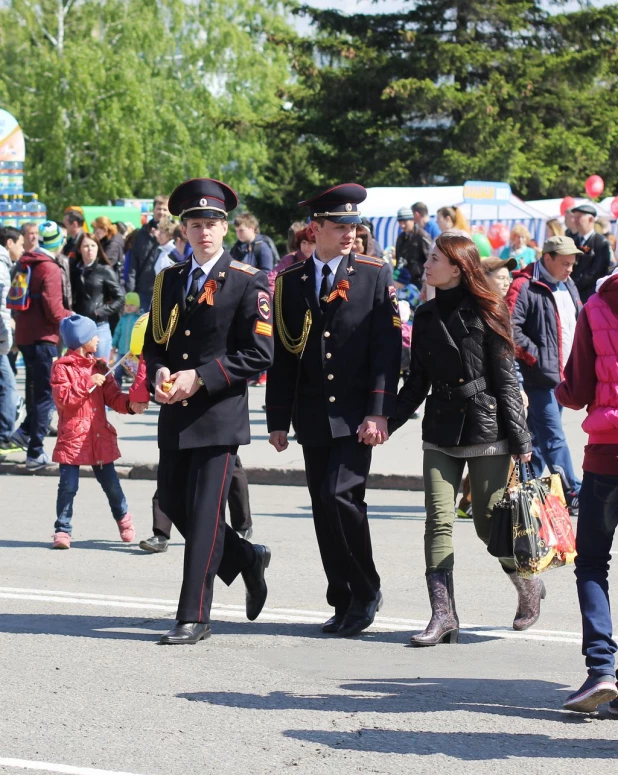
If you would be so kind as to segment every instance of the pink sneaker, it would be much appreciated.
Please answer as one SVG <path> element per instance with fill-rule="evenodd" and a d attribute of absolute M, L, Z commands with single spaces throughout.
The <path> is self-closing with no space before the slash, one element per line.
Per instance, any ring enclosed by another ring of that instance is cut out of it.
<path fill-rule="evenodd" d="M 54 534 L 52 549 L 70 549 L 71 540 L 71 536 L 64 532 L 58 532 Z"/>
<path fill-rule="evenodd" d="M 132 543 L 135 537 L 135 529 L 133 524 L 131 515 L 128 513 L 117 523 L 121 539 L 124 543 Z"/>

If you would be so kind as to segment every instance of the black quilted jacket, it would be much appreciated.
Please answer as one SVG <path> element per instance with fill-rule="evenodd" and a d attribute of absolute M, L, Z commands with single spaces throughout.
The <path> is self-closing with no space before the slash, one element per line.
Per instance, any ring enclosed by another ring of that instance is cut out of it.
<path fill-rule="evenodd" d="M 445 324 L 442 320 L 435 299 L 418 308 L 414 320 L 412 343 L 410 376 L 399 392 L 397 400 L 397 415 L 389 423 L 390 433 L 402 426 L 427 397 L 423 423 L 423 440 L 443 447 L 464 446 L 497 442 L 508 437 L 510 454 L 523 454 L 531 451 L 531 436 L 527 428 L 513 357 L 504 351 L 503 340 L 487 327 L 476 310 L 472 297 L 466 293 L 456 306 Z M 487 387 L 468 398 L 449 397 L 451 391 L 483 378 Z"/>

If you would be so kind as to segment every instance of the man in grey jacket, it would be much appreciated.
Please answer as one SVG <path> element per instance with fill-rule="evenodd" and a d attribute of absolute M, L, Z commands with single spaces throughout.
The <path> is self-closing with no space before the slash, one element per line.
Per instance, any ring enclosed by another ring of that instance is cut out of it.
<path fill-rule="evenodd" d="M 11 283 L 11 271 L 14 264 L 19 258 L 23 251 L 23 236 L 15 227 L 0 228 L 0 459 L 8 453 L 21 451 L 21 447 L 15 444 L 11 439 L 15 425 L 18 401 L 18 394 L 14 375 L 8 358 L 13 342 L 13 332 L 11 314 L 6 305 L 7 296 Z"/>

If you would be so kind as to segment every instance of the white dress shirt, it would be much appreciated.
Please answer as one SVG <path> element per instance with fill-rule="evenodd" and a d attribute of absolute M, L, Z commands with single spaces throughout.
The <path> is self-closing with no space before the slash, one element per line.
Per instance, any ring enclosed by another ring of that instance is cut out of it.
<path fill-rule="evenodd" d="M 319 302 L 320 296 L 320 292 L 323 276 L 322 274 L 324 265 L 327 264 L 331 270 L 331 273 L 328 277 L 328 284 L 329 290 L 332 289 L 334 278 L 340 263 L 343 258 L 342 255 L 336 257 L 327 262 L 324 262 L 318 259 L 314 252 L 313 259 L 315 270 L 315 279 L 316 295 Z"/>
<path fill-rule="evenodd" d="M 222 247 L 215 256 L 202 265 L 197 262 L 194 254 L 192 257 L 189 275 L 186 286 L 186 293 L 188 293 L 191 286 L 193 270 L 199 267 L 202 271 L 202 275 L 198 275 L 198 293 L 201 291 L 212 269 L 224 252 Z"/>
<path fill-rule="evenodd" d="M 580 237 L 581 242 L 579 243 L 582 245 L 586 244 L 591 237 L 596 233 L 595 229 L 594 228 L 582 237 Z"/>

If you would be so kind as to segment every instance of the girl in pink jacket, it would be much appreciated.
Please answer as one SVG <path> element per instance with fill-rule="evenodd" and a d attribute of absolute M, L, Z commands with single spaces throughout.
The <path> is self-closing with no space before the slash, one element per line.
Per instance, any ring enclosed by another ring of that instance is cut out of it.
<path fill-rule="evenodd" d="M 128 543 L 134 540 L 135 531 L 124 494 L 113 462 L 120 457 L 116 431 L 106 418 L 106 405 L 120 413 L 140 413 L 144 410 L 139 403 L 131 403 L 128 395 L 122 393 L 112 375 L 105 376 L 106 364 L 94 358 L 98 343 L 96 322 L 80 315 L 73 315 L 60 322 L 60 333 L 69 351 L 53 364 L 51 378 L 52 392 L 59 416 L 57 443 L 53 455 L 53 460 L 61 465 L 57 501 L 57 515 L 53 545 L 53 549 L 70 549 L 73 502 L 79 486 L 80 465 L 90 465 L 109 502 L 113 516 L 117 523 L 122 541 Z"/>

